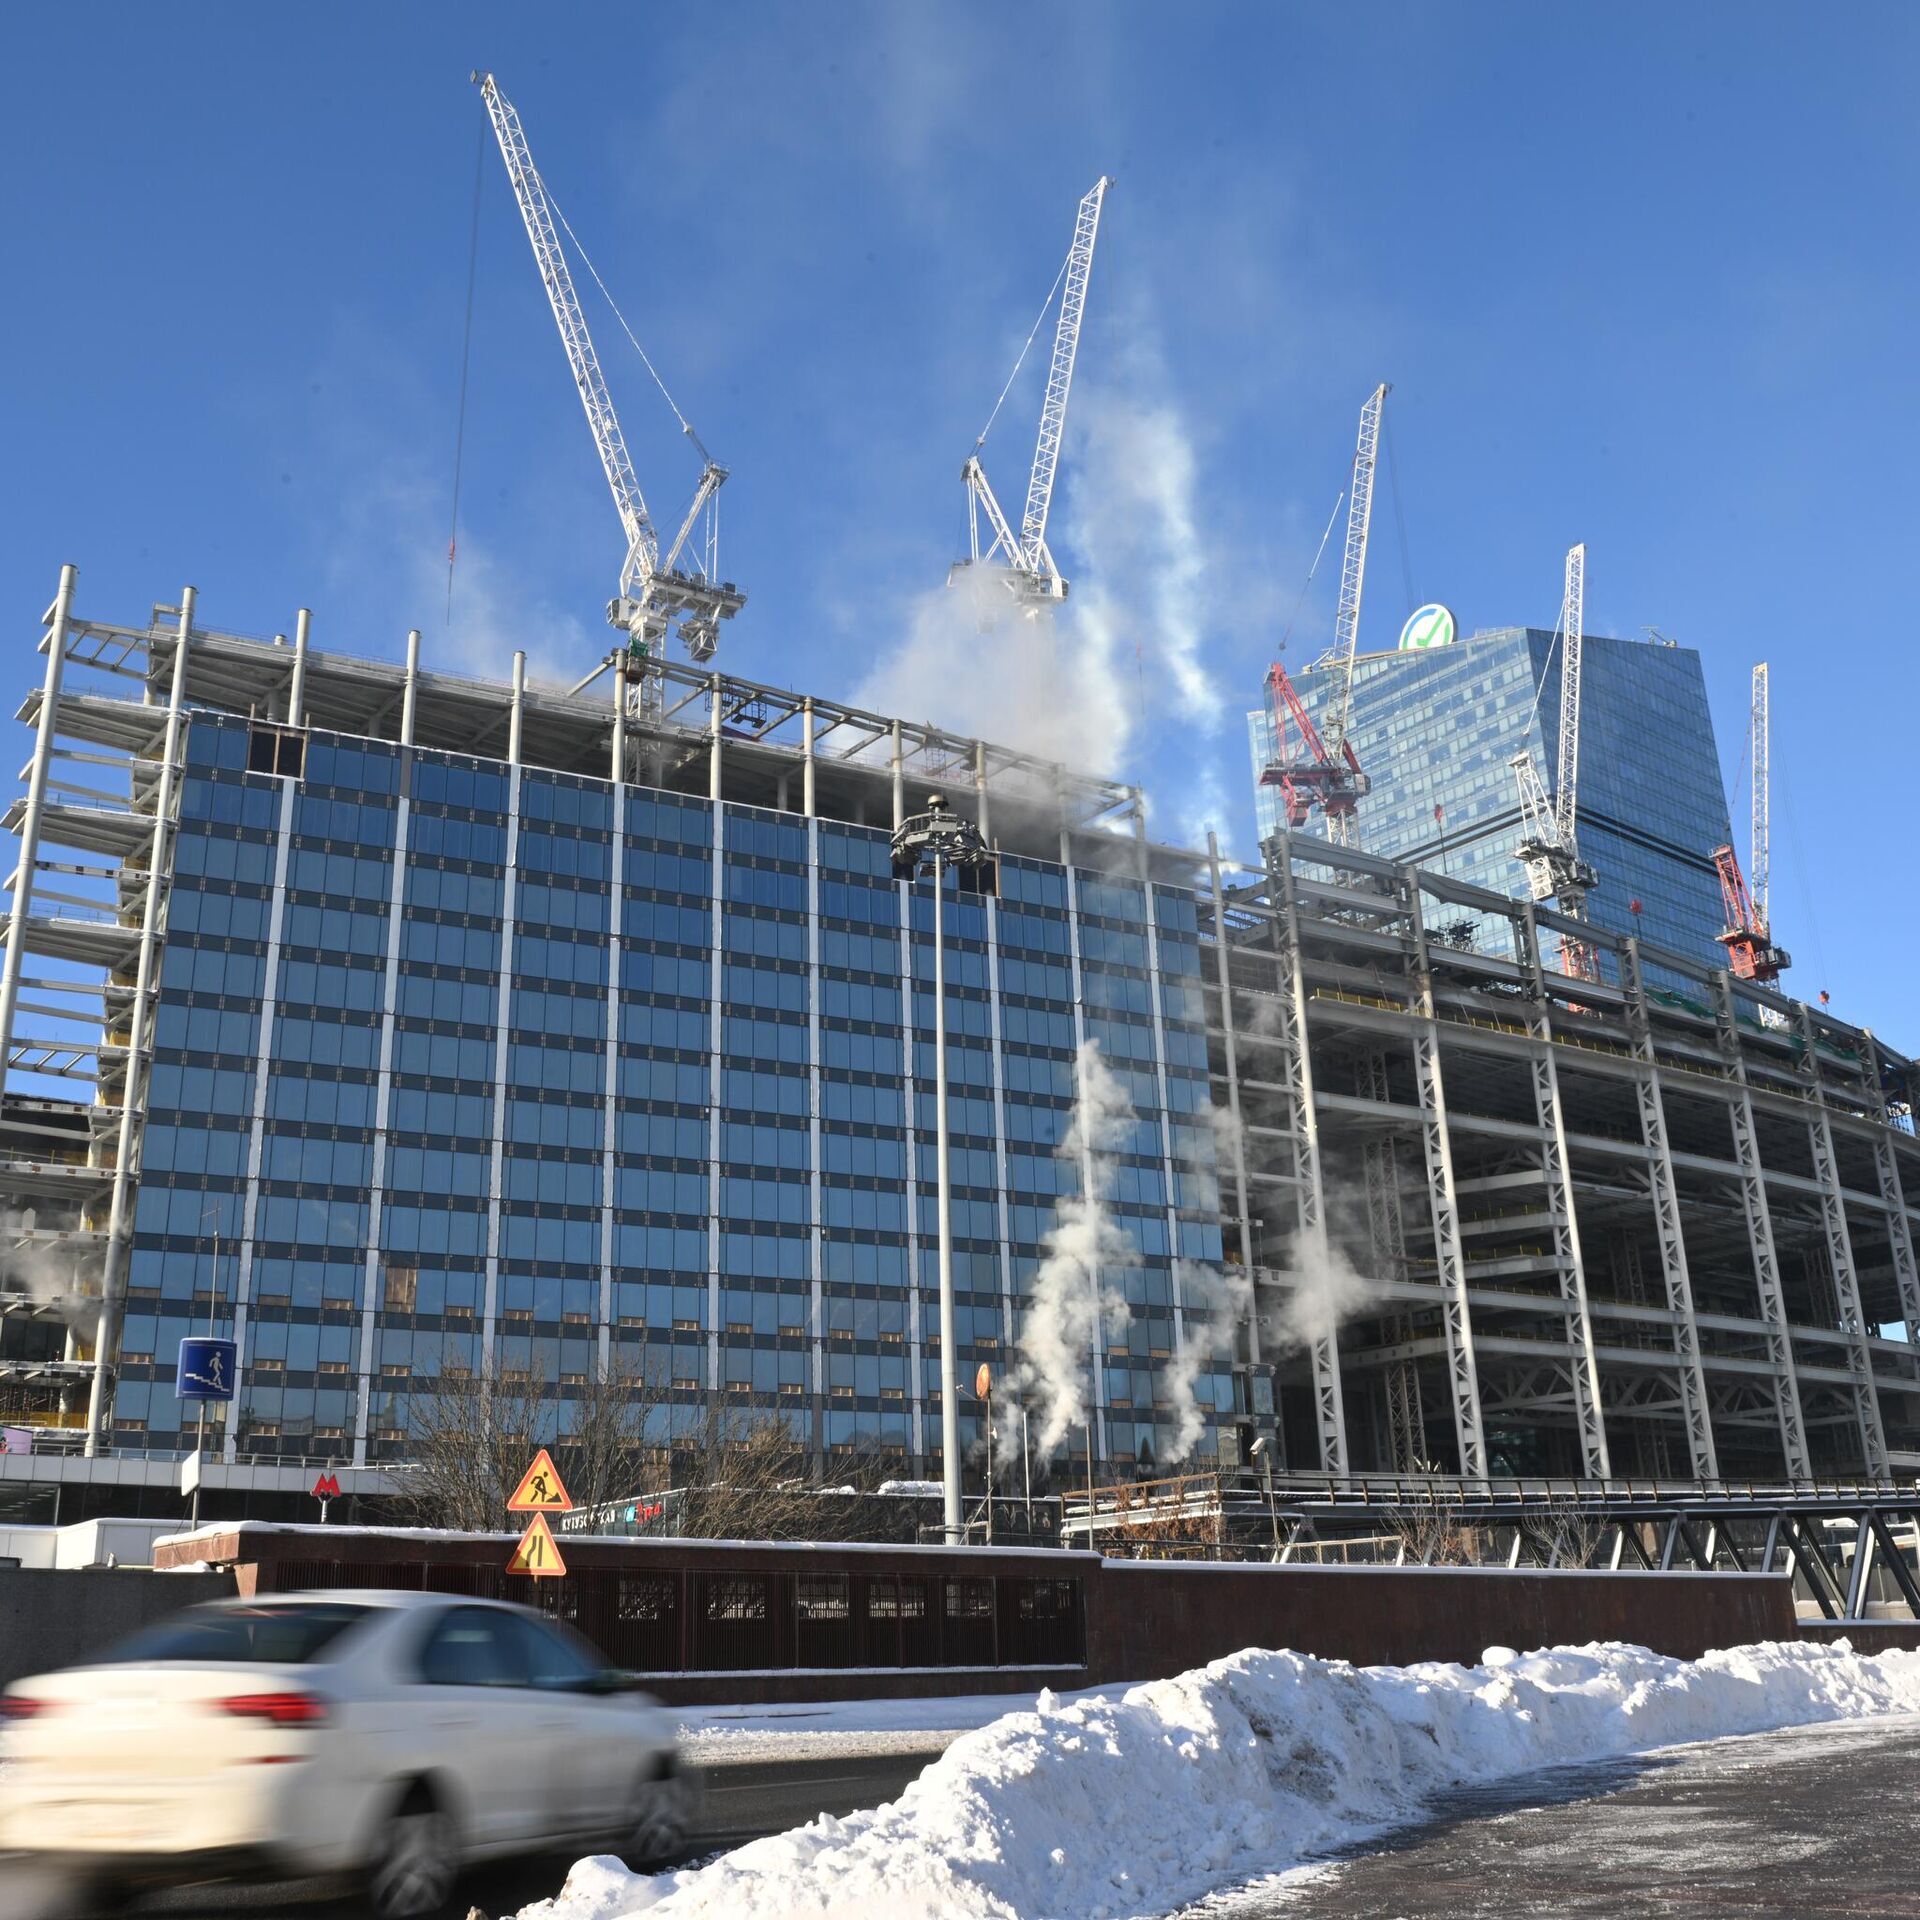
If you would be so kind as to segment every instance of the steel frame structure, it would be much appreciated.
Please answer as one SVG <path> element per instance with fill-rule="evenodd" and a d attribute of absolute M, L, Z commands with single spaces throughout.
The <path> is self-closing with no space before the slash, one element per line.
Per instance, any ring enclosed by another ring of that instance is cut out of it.
<path fill-rule="evenodd" d="M 1438 1475 L 1282 1476 L 1269 1487 L 1243 1473 L 1189 1475 L 1150 1483 L 1062 1492 L 1062 1543 L 1096 1547 L 1110 1557 L 1164 1556 L 1169 1521 L 1190 1533 L 1202 1526 L 1216 1536 L 1201 1549 L 1205 1557 L 1307 1563 L 1431 1565 L 1441 1561 L 1489 1566 L 1784 1575 L 1792 1580 L 1799 1614 L 1831 1625 L 1920 1624 L 1920 1490 L 1838 1482 L 1800 1487 L 1759 1484 L 1706 1489 L 1692 1483 L 1613 1480 L 1466 1480 Z"/>
<path fill-rule="evenodd" d="M 1550 905 L 1510 899 L 1305 834 L 1277 834 L 1259 872 L 1218 867 L 1201 906 L 1214 1082 L 1240 1112 L 1248 1165 L 1223 1165 L 1223 1225 L 1264 1306 L 1263 1353 L 1276 1370 L 1283 1457 L 1345 1477 L 1396 1469 L 1415 1454 L 1472 1485 L 1514 1470 L 1550 1470 L 1593 1484 L 1681 1468 L 1704 1490 L 1738 1477 L 1796 1485 L 1835 1474 L 1886 1487 L 1920 1469 L 1920 1344 L 1876 1329 L 1910 1330 L 1919 1299 L 1920 1150 L 1909 1116 L 1914 1067 L 1864 1032 L 1716 968 L 1591 927 Z M 1302 1233 L 1358 1272 L 1362 1294 L 1325 1345 L 1288 1353 L 1273 1330 L 1298 1325 Z M 1384 1224 L 1397 1143 L 1418 1151 L 1425 1205 L 1397 1248 Z M 1440 1404 L 1453 1420 L 1409 1440 L 1410 1407 Z M 1428 930 L 1466 913 L 1481 931 L 1466 947 Z M 1593 977 L 1565 970 L 1569 940 L 1589 949 Z M 1386 1406 L 1387 1418 L 1347 1428 L 1345 1409 Z"/>

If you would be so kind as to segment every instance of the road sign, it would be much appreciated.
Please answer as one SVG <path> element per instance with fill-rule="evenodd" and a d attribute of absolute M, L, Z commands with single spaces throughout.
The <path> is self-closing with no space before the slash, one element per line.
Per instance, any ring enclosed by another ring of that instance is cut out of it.
<path fill-rule="evenodd" d="M 312 1497 L 323 1502 L 340 1497 L 340 1488 L 337 1475 L 329 1472 L 321 1475 L 313 1486 Z"/>
<path fill-rule="evenodd" d="M 526 1471 L 508 1504 L 508 1512 L 556 1513 L 568 1511 L 572 1504 L 547 1450 L 542 1448 Z"/>
<path fill-rule="evenodd" d="M 975 1387 L 976 1398 L 987 1399 L 991 1390 L 991 1371 L 988 1363 L 981 1363 L 976 1374 Z"/>
<path fill-rule="evenodd" d="M 520 1541 L 506 1571 L 536 1577 L 557 1577 L 566 1574 L 566 1567 L 544 1513 L 538 1511 Z"/>
<path fill-rule="evenodd" d="M 229 1402 L 234 1398 L 237 1352 L 234 1340 L 190 1335 L 179 1342 L 176 1394 L 179 1399 L 206 1402 Z"/>

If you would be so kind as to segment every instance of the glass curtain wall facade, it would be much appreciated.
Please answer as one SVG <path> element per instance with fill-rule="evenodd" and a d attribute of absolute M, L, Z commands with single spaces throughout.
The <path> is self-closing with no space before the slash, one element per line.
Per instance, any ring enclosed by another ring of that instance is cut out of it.
<path fill-rule="evenodd" d="M 1373 786 L 1359 807 L 1362 845 L 1510 897 L 1525 895 L 1525 872 L 1513 852 L 1521 834 L 1516 784 L 1508 762 L 1530 746 L 1552 792 L 1559 727 L 1559 660 L 1552 633 L 1503 628 L 1443 648 L 1369 655 L 1356 659 L 1350 739 Z M 1600 875 L 1588 909 L 1597 925 L 1708 964 L 1725 961 L 1716 937 L 1725 921 L 1711 852 L 1731 838 L 1720 765 L 1698 652 L 1688 648 L 1588 636 L 1583 643 L 1578 834 L 1581 852 Z M 1258 823 L 1263 840 L 1279 826 L 1277 790 L 1257 785 L 1272 752 L 1272 718 L 1263 710 L 1248 715 Z M 1322 720 L 1327 675 L 1309 668 L 1294 683 L 1317 723 Z"/>
<path fill-rule="evenodd" d="M 938 1458 L 939 1404 L 931 891 L 891 879 L 886 830 L 317 730 L 295 733 L 204 710 L 190 717 L 112 1429 L 116 1447 L 172 1447 L 193 1421 L 173 1392 L 178 1338 L 210 1327 L 239 1337 L 243 1386 L 225 1442 L 229 1453 L 401 1461 L 419 1396 L 495 1351 L 508 1374 L 556 1381 L 563 1398 L 606 1363 L 648 1380 L 658 1439 L 702 1425 L 713 1403 L 746 1418 L 778 1418 L 816 1456 L 877 1447 L 925 1470 Z M 1006 1366 L 1046 1235 L 1079 1170 L 1057 1153 L 1072 1102 L 1076 1047 L 1094 1040 L 1128 1087 L 1138 1120 L 1118 1159 L 1110 1204 L 1140 1253 L 1117 1283 L 1133 1315 L 1099 1355 L 1094 1447 L 1101 1460 L 1150 1464 L 1166 1450 L 1165 1370 L 1183 1329 L 1175 1262 L 1220 1260 L 1195 897 L 1185 889 L 1006 856 L 997 901 L 950 893 L 946 913 L 954 1257 L 964 1445 L 978 1441 L 977 1365 Z M 1231 1411 L 1233 1370 L 1224 1351 L 1197 1381 L 1202 1408 Z"/>

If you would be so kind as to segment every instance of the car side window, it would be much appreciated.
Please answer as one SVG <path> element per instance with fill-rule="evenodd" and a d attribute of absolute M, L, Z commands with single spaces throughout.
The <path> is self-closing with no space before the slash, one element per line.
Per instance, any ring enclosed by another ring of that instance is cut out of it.
<path fill-rule="evenodd" d="M 578 1690 L 603 1670 L 604 1664 L 586 1647 L 576 1643 L 571 1636 L 527 1615 L 508 1615 L 523 1638 L 533 1687 L 549 1690 Z"/>
<path fill-rule="evenodd" d="M 450 1608 L 431 1629 L 421 1655 L 421 1677 L 429 1685 L 503 1687 L 526 1687 L 531 1681 L 528 1654 L 513 1614 L 474 1606 Z"/>

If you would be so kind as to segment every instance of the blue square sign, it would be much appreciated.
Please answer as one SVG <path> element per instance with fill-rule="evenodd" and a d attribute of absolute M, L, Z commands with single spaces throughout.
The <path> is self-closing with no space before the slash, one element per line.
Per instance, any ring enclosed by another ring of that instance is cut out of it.
<path fill-rule="evenodd" d="M 234 1398 L 237 1350 L 234 1340 L 209 1337 L 186 1337 L 180 1341 L 176 1393 L 181 1400 L 229 1402 Z"/>

